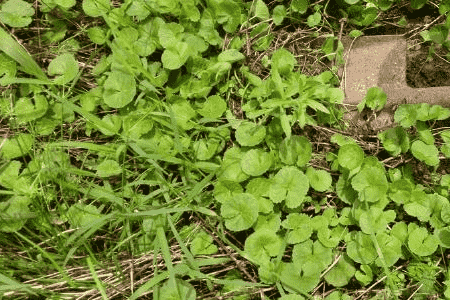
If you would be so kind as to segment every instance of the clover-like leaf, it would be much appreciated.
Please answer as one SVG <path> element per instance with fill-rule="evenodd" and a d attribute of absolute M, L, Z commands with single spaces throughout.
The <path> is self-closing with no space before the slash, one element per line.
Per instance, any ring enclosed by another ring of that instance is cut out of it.
<path fill-rule="evenodd" d="M 320 24 L 322 17 L 320 13 L 316 11 L 316 12 L 309 16 L 308 15 L 307 22 L 308 26 L 311 28 L 313 28 Z"/>
<path fill-rule="evenodd" d="M 331 248 L 324 247 L 320 241 L 316 241 L 314 242 L 310 239 L 305 241 L 294 246 L 292 254 L 292 260 L 295 266 L 299 269 L 305 270 L 309 273 L 313 269 L 320 273 L 328 267 L 332 262 L 333 256 Z"/>
<path fill-rule="evenodd" d="M 161 61 L 165 69 L 174 70 L 178 69 L 185 64 L 191 53 L 190 45 L 185 42 L 181 42 L 179 41 L 175 44 L 170 46 L 165 49 L 161 57 Z"/>
<path fill-rule="evenodd" d="M 16 116 L 19 123 L 26 123 L 37 119 L 45 115 L 47 111 L 48 107 L 48 103 L 45 96 L 41 94 L 35 94 L 33 100 L 28 97 L 22 97 L 18 99 L 14 106 L 14 111 Z"/>
<path fill-rule="evenodd" d="M 248 257 L 253 260 L 257 263 L 261 265 L 267 264 L 270 260 L 270 258 L 278 255 L 280 251 L 283 244 L 282 240 L 274 231 L 261 229 L 256 231 L 246 238 L 244 250 Z"/>
<path fill-rule="evenodd" d="M 244 59 L 245 57 L 243 54 L 236 49 L 227 49 L 219 54 L 217 58 L 219 62 L 224 62 L 233 63 Z"/>
<path fill-rule="evenodd" d="M 232 147 L 225 152 L 224 157 L 218 176 L 220 180 L 229 181 L 242 182 L 250 177 L 242 170 L 241 166 L 241 162 L 243 154 L 239 147 Z"/>
<path fill-rule="evenodd" d="M 208 160 L 214 156 L 218 149 L 221 142 L 217 139 L 211 138 L 209 139 L 200 139 L 196 141 L 193 142 L 193 149 L 197 159 L 202 160 Z"/>
<path fill-rule="evenodd" d="M 336 287 L 341 287 L 347 285 L 352 277 L 353 277 L 356 271 L 352 260 L 344 253 L 340 258 L 337 264 L 335 264 L 333 268 L 323 277 L 327 283 Z"/>
<path fill-rule="evenodd" d="M 243 192 L 243 188 L 242 187 L 239 183 L 230 181 L 217 181 L 219 182 L 215 184 L 213 193 L 216 200 L 220 202 L 220 203 L 224 203 L 230 200 L 234 196 Z"/>
<path fill-rule="evenodd" d="M 252 122 L 244 121 L 239 126 L 236 131 L 236 138 L 238 142 L 241 146 L 249 146 L 249 147 L 257 145 L 261 143 L 266 135 L 266 129 L 264 126 L 253 123 Z"/>
<path fill-rule="evenodd" d="M 130 103 L 133 99 L 136 93 L 136 83 L 134 78 L 132 75 L 118 71 L 112 71 L 108 76 L 104 84 L 103 99 L 107 105 L 113 108 L 121 108 L 125 106 Z"/>
<path fill-rule="evenodd" d="M 49 63 L 48 70 L 48 74 L 52 76 L 55 75 L 60 75 L 53 80 L 57 84 L 64 85 L 71 81 L 76 77 L 79 70 L 78 62 L 76 60 L 73 54 L 69 53 L 65 53 L 58 56 Z"/>
<path fill-rule="evenodd" d="M 358 173 L 353 177 L 351 182 L 354 189 L 359 192 L 362 201 L 372 202 L 376 202 L 382 199 L 386 194 L 388 190 L 388 184 L 387 179 L 385 173 L 378 168 L 370 166 L 371 167 L 365 167 Z"/>
<path fill-rule="evenodd" d="M 87 16 L 94 17 L 99 17 L 107 13 L 110 9 L 110 1 L 108 0 L 83 0 L 82 5 L 82 7 Z"/>
<path fill-rule="evenodd" d="M 277 5 L 274 9 L 272 15 L 273 23 L 274 21 L 275 25 L 281 25 L 283 21 L 286 16 L 286 9 L 284 5 Z"/>
<path fill-rule="evenodd" d="M 416 217 L 422 222 L 428 222 L 430 219 L 432 211 L 430 207 L 425 203 L 417 202 L 415 201 L 404 205 L 404 209 L 407 214 L 411 216 Z"/>
<path fill-rule="evenodd" d="M 198 110 L 199 114 L 206 118 L 217 119 L 221 117 L 226 110 L 227 108 L 226 102 L 223 99 L 223 98 L 218 95 L 214 95 L 207 98 L 207 100 L 203 103 L 202 108 Z"/>
<path fill-rule="evenodd" d="M 366 265 L 362 264 L 364 265 L 361 265 L 361 271 L 359 270 L 357 270 L 355 274 L 355 278 L 364 286 L 368 285 L 373 279 L 373 272 L 370 266 Z"/>
<path fill-rule="evenodd" d="M 420 140 L 417 140 L 412 143 L 411 147 L 411 151 L 414 156 L 418 159 L 426 163 L 427 165 L 432 166 L 437 166 L 439 163 L 439 152 L 435 145 L 428 145 L 424 143 L 424 142 Z"/>
<path fill-rule="evenodd" d="M 402 249 L 401 251 L 402 243 L 398 238 L 393 235 L 389 235 L 384 232 L 376 234 L 376 238 L 384 258 L 384 262 L 382 262 L 380 257 L 377 257 L 375 263 L 380 267 L 385 264 L 389 267 L 395 264 L 402 255 Z"/>
<path fill-rule="evenodd" d="M 293 70 L 295 66 L 297 63 L 297 61 L 292 53 L 286 49 L 282 47 L 281 47 L 273 53 L 271 61 L 271 66 L 272 70 L 277 70 L 280 75 L 284 75 L 286 76 L 290 74 Z"/>
<path fill-rule="evenodd" d="M 14 137 L 6 139 L 1 139 L 0 142 L 4 144 L 1 148 L 0 153 L 4 159 L 12 159 L 24 156 L 30 152 L 34 142 L 34 137 L 29 134 L 20 134 Z"/>
<path fill-rule="evenodd" d="M 279 151 L 279 156 L 282 162 L 288 165 L 295 165 L 301 167 L 307 164 L 311 158 L 312 152 L 312 146 L 310 142 L 306 137 L 302 136 L 292 136 L 289 138 L 285 138 L 280 146 Z"/>
<path fill-rule="evenodd" d="M 406 153 L 409 149 L 409 136 L 403 127 L 399 126 L 391 128 L 378 134 L 378 136 L 382 143 L 384 148 L 388 151 L 391 156 L 396 156 L 401 153 Z"/>
<path fill-rule="evenodd" d="M 68 218 L 71 228 L 81 227 L 90 225 L 98 220 L 102 218 L 102 215 L 96 207 L 90 204 L 86 205 L 82 203 L 76 203 L 70 207 L 66 214 Z"/>
<path fill-rule="evenodd" d="M 286 206 L 289 208 L 293 208 L 297 207 L 302 204 L 309 188 L 309 181 L 307 176 L 301 171 L 295 167 L 283 167 L 273 178 L 273 182 L 270 187 L 269 196 L 274 203 L 278 203 L 286 199 Z"/>
<path fill-rule="evenodd" d="M 248 229 L 256 222 L 258 215 L 258 203 L 256 199 L 253 195 L 246 193 L 241 193 L 234 196 L 224 203 L 222 204 L 221 211 L 221 216 L 225 221 L 225 225 L 227 229 L 235 231 L 240 231 Z"/>
<path fill-rule="evenodd" d="M 8 0 L 1 5 L 0 14 L 0 21 L 12 27 L 25 27 L 29 25 L 32 21 L 31 17 L 35 12 L 33 8 L 32 4 L 26 2 L 22 0 Z"/>
<path fill-rule="evenodd" d="M 106 35 L 104 31 L 101 27 L 96 26 L 89 28 L 87 31 L 88 36 L 91 41 L 96 44 L 103 45 L 106 41 Z"/>
<path fill-rule="evenodd" d="M 324 170 L 317 170 L 311 167 L 307 167 L 306 174 L 309 180 L 311 187 L 313 187 L 316 191 L 320 192 L 324 192 L 330 188 L 331 187 L 332 179 L 330 173 Z"/>
<path fill-rule="evenodd" d="M 260 214 L 258 217 L 257 223 L 253 226 L 255 231 L 264 230 L 269 230 L 275 232 L 276 232 L 280 229 L 281 223 L 281 214 L 279 213 L 273 213 L 273 209 L 266 215 Z"/>
<path fill-rule="evenodd" d="M 318 228 L 317 236 L 319 240 L 325 247 L 330 248 L 335 248 L 339 243 L 345 236 L 347 234 L 347 230 L 345 227 L 341 226 L 335 226 L 337 227 L 331 229 L 327 226 L 322 226 Z"/>
<path fill-rule="evenodd" d="M 113 160 L 107 159 L 100 163 L 97 167 L 97 174 L 101 177 L 108 177 L 118 175 L 122 173 L 123 171 L 118 162 L 117 162 Z"/>
<path fill-rule="evenodd" d="M 159 292 L 160 299 L 175 300 L 196 300 L 196 291 L 194 287 L 188 282 L 179 278 L 175 278 L 175 282 L 176 286 L 173 285 L 169 279 L 164 283 L 160 289 L 160 294 Z"/>
<path fill-rule="evenodd" d="M 373 207 L 368 211 L 363 211 L 359 218 L 359 223 L 362 231 L 367 234 L 375 233 L 386 230 L 387 224 L 395 220 L 396 213 L 393 210 L 385 211 L 377 207 Z"/>
<path fill-rule="evenodd" d="M 414 230 L 409 234 L 408 239 L 408 245 L 411 251 L 415 254 L 421 256 L 427 256 L 432 254 L 436 251 L 439 244 L 439 240 L 433 235 L 429 234 L 427 228 L 419 227 Z"/>
<path fill-rule="evenodd" d="M 261 176 L 271 167 L 273 159 L 271 154 L 260 149 L 251 149 L 245 153 L 241 161 L 241 167 L 244 172 L 249 175 L 254 176 Z"/>
<path fill-rule="evenodd" d="M 202 231 L 195 235 L 195 236 L 191 244 L 190 249 L 193 255 L 206 255 L 215 254 L 218 250 L 217 246 L 213 244 L 213 238 L 209 234 L 204 231 Z"/>
<path fill-rule="evenodd" d="M 351 144 L 346 144 L 341 146 L 338 152 L 338 161 L 341 166 L 349 170 L 353 170 L 361 166 L 364 159 L 364 153 L 363 151 L 358 145 L 350 143 Z"/>
<path fill-rule="evenodd" d="M 358 233 L 352 232 L 350 241 L 347 241 L 346 251 L 350 258 L 354 261 L 361 264 L 369 264 L 375 261 L 378 254 L 372 241 L 370 235 L 358 231 Z"/>
<path fill-rule="evenodd" d="M 184 99 L 179 99 L 173 103 L 170 107 L 173 112 L 178 125 L 183 129 L 185 130 L 189 130 L 190 129 L 194 126 L 190 119 L 193 119 L 197 115 L 194 109 L 193 109 L 188 101 Z"/>
<path fill-rule="evenodd" d="M 303 270 L 299 269 L 292 263 L 283 263 L 282 265 L 280 277 L 281 282 L 284 288 L 292 293 L 307 293 L 314 289 L 320 281 L 320 273 L 317 268 L 313 270 Z"/>
<path fill-rule="evenodd" d="M 311 235 L 313 231 L 310 218 L 306 214 L 290 213 L 287 217 L 281 224 L 284 228 L 289 229 L 289 230 L 286 236 L 287 243 L 291 244 L 295 244 L 300 243 L 308 239 Z"/>
<path fill-rule="evenodd" d="M 35 217 L 28 207 L 31 202 L 29 198 L 25 196 L 13 196 L 6 201 L 0 202 L 0 231 L 7 232 L 15 232 L 21 229 L 25 225 L 29 218 Z"/>

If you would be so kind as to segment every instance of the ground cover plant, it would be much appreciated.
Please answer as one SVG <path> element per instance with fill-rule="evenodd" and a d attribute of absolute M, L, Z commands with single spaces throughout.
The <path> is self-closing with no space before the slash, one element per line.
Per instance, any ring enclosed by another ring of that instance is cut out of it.
<path fill-rule="evenodd" d="M 342 36 L 354 38 L 390 26 L 421 37 L 420 44 L 429 46 L 429 60 L 448 51 L 449 1 L 329 1 L 157 0 L 112 1 L 106 0 L 7 0 L 0 3 L 0 110 L 2 127 L 0 177 L 1 194 L 0 211 L 0 294 L 2 299 L 445 299 L 450 298 L 450 276 L 447 263 L 450 245 L 449 161 L 450 157 L 449 109 L 424 103 L 396 107 L 393 127 L 376 132 L 355 126 L 343 118 L 350 106 L 344 105 L 340 71 L 345 64 Z M 383 90 L 371 87 L 356 109 L 363 111 L 378 111 L 388 104 Z M 437 18 L 411 29 L 408 15 L 432 7 Z"/>

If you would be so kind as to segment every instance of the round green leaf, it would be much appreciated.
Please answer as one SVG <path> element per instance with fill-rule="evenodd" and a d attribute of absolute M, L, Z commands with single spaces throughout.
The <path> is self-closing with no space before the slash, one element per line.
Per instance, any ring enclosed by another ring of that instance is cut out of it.
<path fill-rule="evenodd" d="M 19 230 L 24 226 L 28 219 L 32 217 L 33 215 L 28 206 L 30 203 L 30 198 L 23 196 L 14 196 L 6 201 L 0 202 L 0 231 L 7 232 L 15 232 Z"/>
<path fill-rule="evenodd" d="M 343 254 L 336 265 L 324 276 L 325 281 L 330 284 L 336 287 L 341 287 L 347 285 L 352 277 L 355 275 L 356 270 L 351 259 L 347 255 Z"/>
<path fill-rule="evenodd" d="M 297 61 L 294 56 L 291 52 L 284 48 L 280 48 L 274 52 L 272 56 L 271 63 L 271 65 L 272 69 L 276 70 L 282 75 L 287 75 L 291 73 L 297 63 Z"/>
<path fill-rule="evenodd" d="M 110 8 L 110 1 L 108 0 L 83 0 L 82 7 L 87 16 L 94 17 L 99 17 L 108 12 Z"/>
<path fill-rule="evenodd" d="M 221 117 L 226 110 L 227 106 L 225 100 L 224 102 L 223 98 L 218 95 L 214 95 L 207 98 L 207 99 L 200 110 L 198 110 L 198 113 L 204 117 L 213 119 L 217 119 Z"/>
<path fill-rule="evenodd" d="M 320 24 L 321 18 L 321 14 L 319 12 L 315 12 L 315 13 L 307 17 L 307 23 L 310 28 L 312 28 Z"/>
<path fill-rule="evenodd" d="M 122 173 L 122 169 L 119 164 L 119 163 L 113 160 L 111 160 L 107 159 L 97 166 L 97 174 L 101 177 L 108 177 L 118 175 Z"/>
<path fill-rule="evenodd" d="M 284 167 L 273 177 L 273 181 L 270 187 L 269 194 L 270 199 L 275 203 L 279 203 L 284 200 L 286 200 L 286 206 L 289 208 L 296 208 L 302 204 L 309 189 L 309 181 L 307 176 L 301 171 L 295 167 L 290 166 L 288 167 Z"/>
<path fill-rule="evenodd" d="M 295 213 L 290 213 L 287 217 L 282 223 L 283 228 L 289 229 L 288 234 L 287 232 L 286 239 L 287 243 L 291 244 L 295 244 L 300 243 L 308 239 L 312 235 L 313 231 L 311 224 L 311 219 L 307 215 Z"/>
<path fill-rule="evenodd" d="M 163 63 L 164 68 L 171 70 L 175 70 L 180 68 L 181 66 L 185 64 L 190 55 L 191 51 L 189 45 L 184 42 L 178 42 L 174 45 L 172 45 L 164 50 L 161 58 L 161 62 Z"/>
<path fill-rule="evenodd" d="M 268 230 L 258 230 L 253 233 L 246 239 L 244 249 L 245 252 L 251 260 L 253 260 L 257 263 L 262 265 L 268 263 L 271 257 L 274 257 L 278 255 L 282 246 L 282 240 L 274 231 Z"/>
<path fill-rule="evenodd" d="M 193 255 L 208 255 L 215 254 L 218 250 L 217 246 L 213 244 L 213 238 L 207 233 L 203 231 L 202 231 L 196 235 L 192 241 L 191 246 L 190 248 Z"/>
<path fill-rule="evenodd" d="M 34 97 L 34 105 L 30 97 L 23 97 L 18 100 L 15 104 L 14 109 L 15 114 L 19 123 L 26 123 L 37 119 L 45 115 L 47 111 L 48 107 L 48 103 L 44 95 L 36 94 Z"/>
<path fill-rule="evenodd" d="M 101 27 L 95 26 L 90 28 L 87 31 L 89 39 L 93 42 L 93 43 L 101 45 L 105 43 L 106 41 L 106 36 L 104 31 Z"/>
<path fill-rule="evenodd" d="M 169 279 L 164 284 L 160 289 L 160 299 L 175 300 L 196 300 L 196 291 L 194 287 L 189 283 L 179 278 L 175 278 L 176 285 L 175 287 Z"/>
<path fill-rule="evenodd" d="M 309 269 L 303 270 L 299 269 L 292 263 L 283 263 L 282 266 L 280 278 L 281 282 L 286 290 L 292 293 L 298 293 L 298 291 L 306 294 L 312 290 L 317 286 L 320 281 L 320 273 L 317 269 L 313 270 Z"/>
<path fill-rule="evenodd" d="M 440 245 L 445 248 L 450 248 L 450 227 L 446 227 L 437 230 L 437 236 L 440 242 Z"/>
<path fill-rule="evenodd" d="M 307 167 L 306 174 L 309 180 L 310 184 L 315 190 L 319 192 L 323 192 L 327 190 L 331 187 L 332 179 L 331 175 L 326 171 L 324 170 L 317 170 L 311 167 Z"/>
<path fill-rule="evenodd" d="M 9 0 L 2 4 L 0 11 L 0 21 L 12 27 L 25 27 L 29 25 L 32 21 L 31 17 L 35 12 L 32 5 L 22 0 Z"/>
<path fill-rule="evenodd" d="M 235 135 L 238 142 L 241 146 L 247 146 L 251 147 L 259 144 L 263 141 L 266 134 L 266 129 L 264 126 L 260 125 L 251 122 L 243 121 L 239 126 L 236 131 Z"/>
<path fill-rule="evenodd" d="M 423 142 L 423 141 L 417 140 L 411 144 L 411 151 L 414 156 L 418 159 L 426 163 L 427 165 L 432 166 L 437 166 L 439 163 L 439 152 L 435 145 L 428 145 Z"/>
<path fill-rule="evenodd" d="M 49 63 L 48 70 L 48 74 L 52 76 L 55 75 L 61 75 L 54 79 L 54 83 L 63 85 L 68 83 L 76 77 L 79 70 L 78 62 L 76 60 L 73 54 L 67 53 L 58 56 Z"/>
<path fill-rule="evenodd" d="M 91 204 L 87 205 L 80 203 L 76 203 L 70 207 L 67 213 L 67 216 L 72 228 L 87 226 L 90 225 L 103 217 L 97 208 Z"/>
<path fill-rule="evenodd" d="M 220 203 L 224 203 L 230 200 L 234 196 L 243 192 L 243 188 L 242 187 L 239 183 L 231 181 L 217 181 L 219 182 L 215 184 L 213 193 L 216 200 L 220 202 Z"/>
<path fill-rule="evenodd" d="M 224 203 L 222 204 L 221 211 L 221 216 L 225 221 L 225 225 L 227 229 L 234 231 L 240 231 L 248 229 L 256 222 L 258 215 L 258 203 L 256 199 L 253 195 L 246 193 L 241 193 L 234 196 Z"/>
<path fill-rule="evenodd" d="M 220 62 L 224 62 L 233 63 L 244 59 L 246 57 L 236 49 L 227 49 L 218 55 L 218 61 Z"/>
<path fill-rule="evenodd" d="M 5 140 L 4 139 L 0 140 L 0 143 L 3 143 L 0 152 L 4 159 L 12 159 L 16 158 L 21 157 L 29 153 L 31 149 L 34 142 L 34 137 L 29 134 L 20 134 L 16 136 Z"/>
<path fill-rule="evenodd" d="M 341 147 L 340 148 L 338 154 L 338 161 L 341 166 L 349 170 L 352 170 L 357 168 L 360 167 L 363 161 L 364 157 L 364 153 L 363 151 L 358 145 L 354 144 L 346 144 Z"/>
<path fill-rule="evenodd" d="M 271 167 L 272 163 L 272 156 L 271 154 L 260 149 L 251 149 L 245 153 L 241 161 L 241 167 L 244 172 L 249 175 L 254 176 L 261 176 Z"/>
<path fill-rule="evenodd" d="M 292 136 L 289 138 L 285 138 L 281 144 L 279 151 L 279 156 L 282 162 L 288 165 L 292 165 L 296 164 L 297 166 L 302 167 L 308 163 L 311 158 L 312 152 L 312 146 L 310 142 L 306 137 L 302 136 Z"/>
<path fill-rule="evenodd" d="M 283 21 L 286 16 L 286 9 L 284 5 L 277 5 L 274 9 L 272 15 L 273 20 L 276 26 L 277 25 L 281 25 Z"/>
<path fill-rule="evenodd" d="M 421 256 L 427 256 L 432 254 L 436 251 L 439 244 L 439 240 L 433 235 L 429 234 L 426 228 L 420 227 L 414 230 L 409 234 L 408 241 L 408 245 L 411 251 L 415 254 Z"/>
<path fill-rule="evenodd" d="M 125 106 L 130 103 L 133 99 L 136 93 L 136 85 L 135 80 L 133 76 L 119 71 L 112 71 L 109 75 L 104 84 L 103 99 L 107 105 L 113 108 L 121 108 Z"/>
<path fill-rule="evenodd" d="M 347 242 L 347 246 L 346 251 L 350 258 L 354 261 L 361 264 L 369 264 L 375 261 L 378 254 L 374 246 L 370 235 L 359 232 L 355 233 L 357 234 L 352 234 L 351 240 Z"/>

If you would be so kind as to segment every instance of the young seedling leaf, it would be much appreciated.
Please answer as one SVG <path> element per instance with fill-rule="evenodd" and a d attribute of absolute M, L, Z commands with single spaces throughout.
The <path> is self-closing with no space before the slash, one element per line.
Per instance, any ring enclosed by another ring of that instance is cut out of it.
<path fill-rule="evenodd" d="M 347 285 L 352 277 L 353 277 L 356 271 L 352 260 L 344 253 L 340 258 L 338 262 L 324 277 L 324 278 L 327 283 L 336 287 L 341 287 Z"/>
<path fill-rule="evenodd" d="M 445 248 L 450 248 L 450 227 L 446 227 L 438 229 L 437 228 L 436 235 L 440 241 L 440 245 Z"/>
<path fill-rule="evenodd" d="M 313 28 L 320 24 L 320 23 L 322 17 L 320 13 L 318 12 L 316 12 L 311 15 L 309 15 L 307 19 L 307 23 L 310 28 Z"/>
<path fill-rule="evenodd" d="M 279 152 L 279 156 L 282 162 L 288 165 L 295 165 L 302 167 L 306 165 L 310 160 L 312 153 L 312 146 L 310 142 L 306 137 L 302 136 L 292 136 L 289 138 L 285 138 L 280 146 Z"/>
<path fill-rule="evenodd" d="M 417 140 L 412 143 L 411 147 L 411 151 L 414 156 L 418 159 L 426 163 L 427 165 L 431 166 L 435 166 L 439 165 L 439 152 L 435 145 L 428 145 L 424 143 L 424 142 L 420 140 Z"/>
<path fill-rule="evenodd" d="M 273 213 L 273 209 L 270 213 L 269 211 L 267 215 L 260 214 L 258 217 L 257 222 L 254 227 L 253 227 L 255 231 L 266 230 L 276 232 L 280 229 L 281 223 L 281 214 L 279 213 Z"/>
<path fill-rule="evenodd" d="M 108 0 L 83 0 L 82 5 L 82 7 L 87 16 L 94 17 L 99 17 L 106 14 L 110 9 L 110 1 Z"/>
<path fill-rule="evenodd" d="M 300 243 L 308 239 L 311 235 L 313 231 L 310 222 L 311 222 L 310 217 L 304 214 L 292 213 L 287 216 L 287 218 L 281 223 L 282 227 L 288 229 L 287 233 L 286 238 L 287 243 L 291 244 L 295 244 Z"/>
<path fill-rule="evenodd" d="M 258 215 L 258 203 L 256 199 L 253 195 L 246 193 L 241 193 L 234 196 L 221 205 L 221 216 L 225 221 L 225 225 L 227 229 L 235 231 L 242 231 L 248 229 L 256 222 Z"/>
<path fill-rule="evenodd" d="M 317 236 L 319 240 L 325 247 L 330 248 L 335 248 L 339 243 L 345 236 L 347 231 L 345 227 L 339 226 L 336 227 L 332 229 L 328 228 L 328 226 L 320 226 L 322 227 L 318 228 Z"/>
<path fill-rule="evenodd" d="M 295 12 L 299 12 L 300 14 L 304 14 L 307 10 L 309 7 L 309 1 L 307 0 L 293 0 L 290 5 L 290 8 Z"/>
<path fill-rule="evenodd" d="M 429 234 L 427 228 L 419 227 L 411 232 L 408 237 L 408 245 L 410 250 L 415 254 L 421 256 L 428 256 L 434 253 L 437 249 L 439 244 L 439 240 L 433 235 Z"/>
<path fill-rule="evenodd" d="M 320 192 L 324 192 L 330 188 L 331 187 L 332 179 L 330 173 L 324 170 L 317 170 L 311 167 L 307 167 L 306 174 L 309 180 L 311 187 L 313 187 L 316 191 Z"/>
<path fill-rule="evenodd" d="M 251 149 L 245 153 L 241 161 L 241 169 L 247 174 L 251 176 L 260 176 L 267 172 L 272 165 L 273 159 L 271 154 L 260 149 Z"/>
<path fill-rule="evenodd" d="M 115 176 L 121 174 L 123 170 L 122 169 L 119 164 L 119 163 L 113 160 L 108 159 L 106 160 L 105 160 L 97 166 L 97 174 L 101 177 L 106 177 Z"/>
<path fill-rule="evenodd" d="M 351 180 L 350 180 L 343 175 L 340 175 L 340 176 L 337 183 L 336 184 L 336 192 L 339 198 L 345 203 L 350 205 L 356 201 L 358 196 L 358 192 L 353 189 L 351 185 Z"/>
<path fill-rule="evenodd" d="M 220 144 L 220 141 L 216 139 L 200 139 L 198 140 L 193 142 L 193 149 L 197 159 L 202 160 L 208 160 L 212 158 L 217 151 L 218 148 Z"/>
<path fill-rule="evenodd" d="M 366 105 L 369 109 L 378 111 L 382 109 L 385 105 L 387 100 L 387 97 L 382 88 L 378 87 L 373 87 L 369 88 L 365 97 L 362 102 L 358 105 L 358 110 L 361 112 L 363 109 Z"/>
<path fill-rule="evenodd" d="M 404 205 L 404 209 L 407 214 L 411 216 L 416 217 L 422 222 L 428 222 L 430 219 L 432 211 L 430 207 L 426 203 L 416 202 L 412 202 Z"/>
<path fill-rule="evenodd" d="M 361 232 L 352 232 L 350 241 L 347 241 L 347 246 L 346 251 L 349 257 L 354 261 L 361 264 L 370 264 L 375 261 L 378 254 L 370 236 Z"/>
<path fill-rule="evenodd" d="M 173 103 L 170 107 L 178 124 L 182 129 L 187 130 L 191 129 L 194 125 L 190 120 L 197 116 L 196 112 L 188 101 L 184 99 L 179 99 Z"/>
<path fill-rule="evenodd" d="M 261 0 L 257 0 L 255 4 L 254 5 L 254 14 L 260 21 L 264 21 L 270 18 L 270 14 L 267 5 Z"/>
<path fill-rule="evenodd" d="M 286 206 L 289 208 L 295 208 L 301 205 L 305 199 L 305 197 L 309 188 L 309 181 L 306 175 L 296 167 L 283 167 L 273 178 L 273 182 L 270 187 L 269 195 L 271 200 L 275 203 L 279 203 L 284 200 L 286 200 Z"/>
<path fill-rule="evenodd" d="M 278 255 L 283 244 L 282 240 L 274 231 L 266 230 L 258 230 L 253 233 L 246 239 L 245 243 L 244 250 L 250 259 L 261 265 L 269 263 L 271 257 L 274 257 Z"/>
<path fill-rule="evenodd" d="M 170 70 L 174 70 L 178 69 L 185 64 L 191 53 L 192 52 L 188 44 L 184 42 L 177 42 L 173 45 L 171 45 L 165 49 L 161 57 L 161 61 L 166 69 Z"/>
<path fill-rule="evenodd" d="M 6 139 L 1 139 L 0 143 L 3 143 L 3 146 L 1 148 L 0 153 L 4 159 L 12 159 L 24 156 L 30 152 L 32 147 L 34 143 L 34 137 L 29 134 L 20 134 L 14 137 Z"/>
<path fill-rule="evenodd" d="M 104 88 L 103 97 L 105 103 L 109 106 L 113 108 L 121 108 L 125 106 L 130 103 L 133 99 L 136 93 L 136 84 L 135 80 L 133 76 L 119 71 L 112 71 L 108 76 L 104 84 Z"/>
<path fill-rule="evenodd" d="M 213 244 L 213 238 L 207 233 L 203 231 L 202 231 L 197 234 L 196 235 L 191 244 L 190 249 L 193 255 L 209 255 L 217 253 L 218 250 L 217 246 Z"/>
<path fill-rule="evenodd" d="M 36 217 L 30 210 L 28 206 L 31 202 L 29 198 L 25 196 L 14 196 L 6 201 L 0 202 L 0 231 L 7 232 L 9 233 L 19 231 L 25 224 L 29 218 Z"/>
<path fill-rule="evenodd" d="M 89 39 L 94 43 L 99 45 L 103 45 L 106 41 L 106 35 L 104 31 L 101 27 L 95 26 L 88 29 L 87 32 Z"/>
<path fill-rule="evenodd" d="M 362 163 L 364 158 L 364 153 L 363 151 L 358 145 L 354 144 L 344 144 L 346 145 L 342 145 L 338 152 L 338 161 L 341 166 L 349 170 L 353 170 L 361 166 Z"/>
<path fill-rule="evenodd" d="M 203 116 L 204 117 L 212 119 L 217 119 L 221 117 L 225 112 L 227 108 L 226 102 L 223 99 L 223 98 L 218 95 L 214 95 L 207 98 L 207 100 L 203 103 L 202 108 L 198 110 L 199 114 Z"/>
<path fill-rule="evenodd" d="M 260 125 L 251 122 L 243 121 L 239 126 L 236 131 L 236 139 L 241 146 L 255 146 L 261 143 L 266 135 L 266 129 L 264 126 Z"/>
<path fill-rule="evenodd" d="M 32 21 L 31 17 L 35 12 L 33 8 L 32 4 L 26 2 L 22 0 L 8 0 L 1 5 L 0 14 L 0 21 L 12 27 L 25 27 L 29 25 Z"/>

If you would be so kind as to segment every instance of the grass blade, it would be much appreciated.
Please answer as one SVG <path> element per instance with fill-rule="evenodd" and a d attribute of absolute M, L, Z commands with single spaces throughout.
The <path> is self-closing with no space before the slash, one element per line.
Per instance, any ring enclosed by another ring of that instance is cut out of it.
<path fill-rule="evenodd" d="M 35 76 L 39 79 L 48 82 L 49 80 L 45 74 L 39 66 L 30 55 L 11 35 L 7 33 L 4 29 L 0 28 L 0 50 L 4 52 L 18 63 L 23 69 L 23 71 L 31 75 Z"/>

